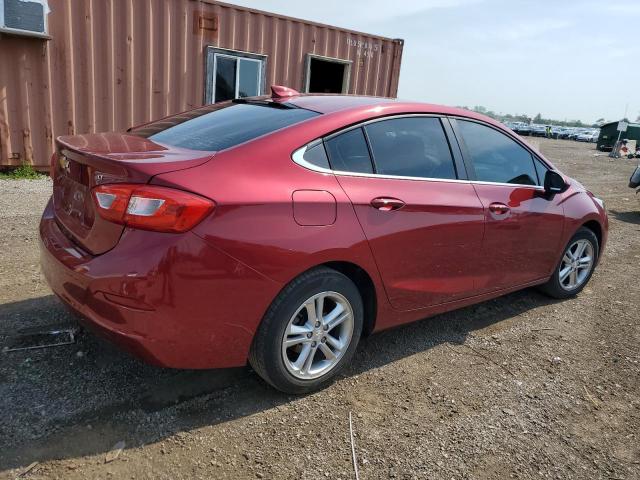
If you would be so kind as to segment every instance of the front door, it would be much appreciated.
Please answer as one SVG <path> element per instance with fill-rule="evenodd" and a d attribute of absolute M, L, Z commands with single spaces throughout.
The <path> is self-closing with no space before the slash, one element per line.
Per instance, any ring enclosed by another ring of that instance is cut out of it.
<path fill-rule="evenodd" d="M 466 156 L 471 164 L 469 169 L 475 172 L 474 187 L 485 210 L 486 225 L 480 264 L 484 273 L 478 279 L 478 290 L 484 292 L 521 285 L 547 277 L 554 268 L 561 239 L 564 220 L 564 214 L 559 195 L 547 196 L 542 187 L 547 167 L 520 144 L 500 131 L 489 126 L 471 121 L 457 120 L 456 125 L 461 136 Z"/>
<path fill-rule="evenodd" d="M 477 262 L 482 240 L 484 219 L 482 206 L 470 182 L 459 181 L 449 145 L 439 117 L 401 117 L 375 122 L 328 139 L 325 144 L 334 170 L 341 185 L 351 200 L 377 263 L 389 300 L 395 309 L 409 310 L 438 304 L 473 295 L 475 288 L 475 279 L 480 273 Z M 373 163 L 369 151 L 373 154 Z"/>

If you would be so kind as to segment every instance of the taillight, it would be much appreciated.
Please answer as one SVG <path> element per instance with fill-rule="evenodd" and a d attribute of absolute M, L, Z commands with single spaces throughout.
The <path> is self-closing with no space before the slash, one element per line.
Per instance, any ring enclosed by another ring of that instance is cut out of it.
<path fill-rule="evenodd" d="M 112 222 L 125 225 L 129 227 L 141 229 L 176 233 L 188 231 L 196 225 L 214 209 L 215 205 L 213 201 L 198 195 L 170 188 L 149 185 L 127 184 L 109 184 L 95 187 L 92 191 L 97 210 L 101 217 Z"/>

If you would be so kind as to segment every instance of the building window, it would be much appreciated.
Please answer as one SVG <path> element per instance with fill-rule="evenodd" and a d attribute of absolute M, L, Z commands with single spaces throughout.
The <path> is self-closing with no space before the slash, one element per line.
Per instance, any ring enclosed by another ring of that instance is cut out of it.
<path fill-rule="evenodd" d="M 351 65 L 352 61 L 335 58 L 321 56 L 313 54 L 307 54 L 306 59 L 304 86 L 305 93 L 331 93 L 344 94 L 348 93 L 350 79 Z"/>
<path fill-rule="evenodd" d="M 207 51 L 207 60 L 205 98 L 205 103 L 214 103 L 238 98 L 262 95 L 264 90 L 266 56 L 230 50 L 209 47 Z"/>

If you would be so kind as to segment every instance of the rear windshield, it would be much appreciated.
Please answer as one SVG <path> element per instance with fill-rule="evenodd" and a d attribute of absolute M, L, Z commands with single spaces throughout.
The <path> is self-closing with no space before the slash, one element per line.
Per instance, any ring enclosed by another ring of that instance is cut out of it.
<path fill-rule="evenodd" d="M 156 122 L 133 131 L 132 133 L 146 137 L 156 142 L 194 150 L 217 151 L 229 148 L 282 128 L 287 127 L 318 115 L 319 113 L 304 109 L 282 106 L 277 107 L 273 106 L 256 104 L 234 104 L 230 103 L 226 105 L 212 105 L 190 112 Z"/>

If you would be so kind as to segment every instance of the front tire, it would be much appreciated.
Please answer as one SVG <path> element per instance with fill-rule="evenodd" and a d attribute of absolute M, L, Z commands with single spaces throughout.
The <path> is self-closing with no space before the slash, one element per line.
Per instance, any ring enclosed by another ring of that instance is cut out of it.
<path fill-rule="evenodd" d="M 363 321 L 363 303 L 357 287 L 348 277 L 332 269 L 321 267 L 309 271 L 296 278 L 280 292 L 269 308 L 254 338 L 249 357 L 250 364 L 261 377 L 277 389 L 286 393 L 301 394 L 321 389 L 333 380 L 350 360 L 355 352 L 362 331 Z"/>
<path fill-rule="evenodd" d="M 575 296 L 584 288 L 590 279 L 598 260 L 599 250 L 598 240 L 593 231 L 585 227 L 581 227 L 571 239 L 566 246 L 561 259 L 549 281 L 540 287 L 543 292 L 554 298 L 563 299 Z"/>

